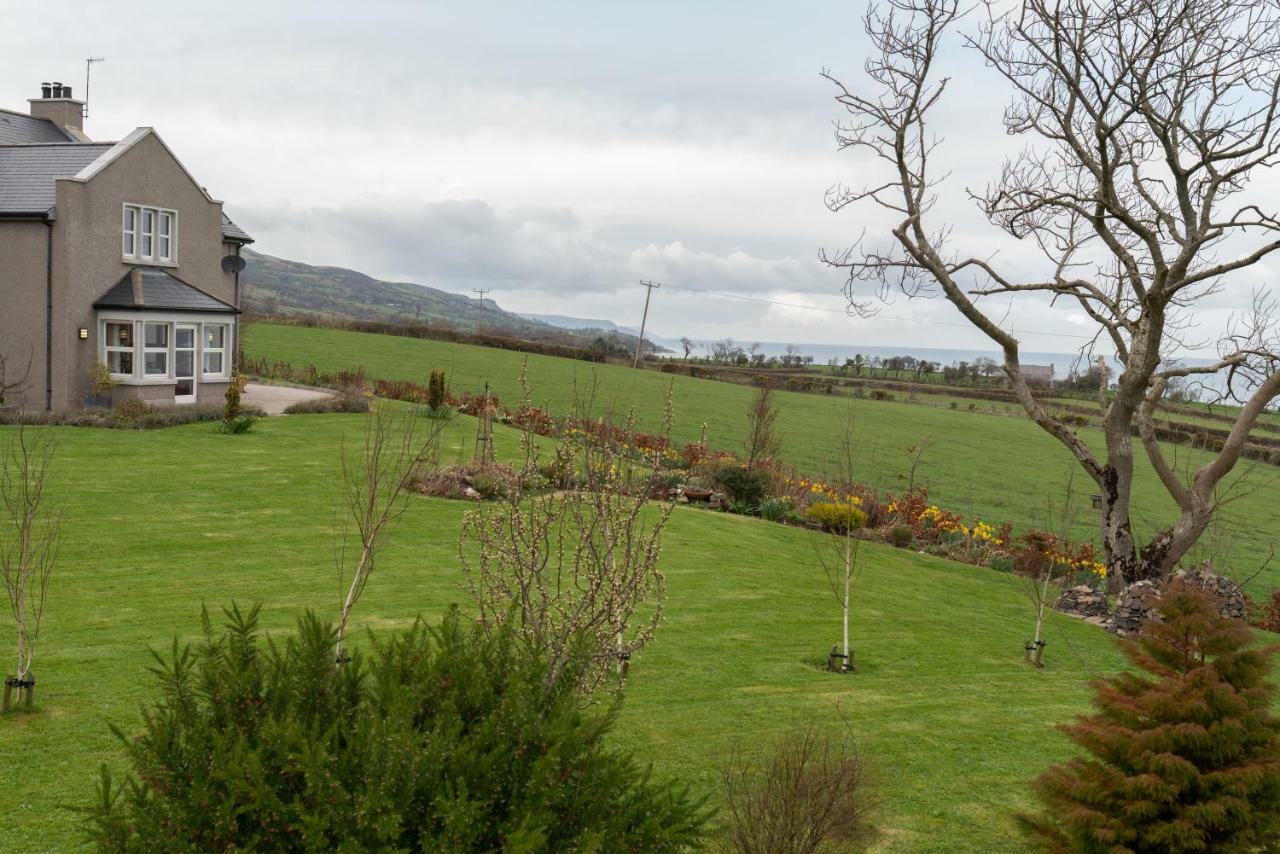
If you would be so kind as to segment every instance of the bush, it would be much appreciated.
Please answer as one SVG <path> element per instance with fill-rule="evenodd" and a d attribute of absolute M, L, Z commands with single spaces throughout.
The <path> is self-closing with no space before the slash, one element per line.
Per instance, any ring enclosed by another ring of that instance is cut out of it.
<path fill-rule="evenodd" d="M 445 374 L 443 370 L 432 370 L 429 379 L 426 404 L 432 412 L 443 410 L 446 405 L 446 385 Z"/>
<path fill-rule="evenodd" d="M 779 498 L 771 498 L 761 502 L 758 509 L 759 515 L 764 519 L 770 521 L 780 521 L 787 518 L 792 509 L 791 503 L 785 499 Z"/>
<path fill-rule="evenodd" d="M 246 614 L 231 608 L 223 631 L 216 636 L 205 617 L 205 640 L 194 649 L 178 647 L 155 668 L 160 696 L 145 711 L 140 735 L 113 727 L 133 770 L 122 786 L 115 786 L 105 765 L 90 816 L 90 834 L 101 850 L 182 850 L 391 851 L 677 850 L 701 841 L 707 811 L 681 787 L 655 784 L 633 758 L 604 744 L 615 714 L 584 708 L 570 678 L 547 687 L 545 662 L 504 631 L 490 639 L 453 612 L 435 629 L 419 623 L 383 641 L 370 637 L 370 650 L 335 668 L 336 630 L 308 613 L 299 620 L 296 632 L 282 642 L 266 644 L 259 637 L 256 608 Z"/>
<path fill-rule="evenodd" d="M 750 763 L 737 754 L 722 773 L 728 849 L 746 854 L 809 854 L 829 850 L 844 850 L 869 843 L 875 833 L 869 821 L 871 806 L 867 776 L 861 760 L 847 739 L 835 742 L 811 728 L 782 738 L 762 763 Z"/>
<path fill-rule="evenodd" d="M 753 469 L 733 460 L 715 460 L 704 465 L 703 477 L 715 487 L 727 493 L 733 501 L 739 501 L 756 507 L 766 498 L 771 482 L 770 474 L 765 469 Z"/>
<path fill-rule="evenodd" d="M 905 548 L 911 544 L 914 536 L 910 526 L 904 525 L 897 525 L 892 528 L 890 535 L 890 539 L 893 545 L 900 548 Z"/>
<path fill-rule="evenodd" d="M 229 420 L 222 420 L 218 426 L 218 432 L 229 435 L 236 435 L 246 433 L 250 431 L 257 419 L 253 416 L 246 414 L 240 414 Z"/>
<path fill-rule="evenodd" d="M 867 520 L 867 515 L 853 501 L 819 501 L 812 504 L 806 509 L 805 514 L 808 519 L 818 524 L 825 530 L 837 533 L 845 533 L 863 527 Z"/>
<path fill-rule="evenodd" d="M 508 465 L 473 460 L 464 464 L 442 468 L 427 466 L 420 467 L 411 476 L 413 489 L 421 494 L 437 497 L 456 499 L 481 497 L 489 500 L 511 496 L 518 491 L 520 478 L 517 472 Z M 468 489 L 474 490 L 474 494 L 468 495 Z"/>
<path fill-rule="evenodd" d="M 891 394 L 881 389 L 873 389 L 870 395 L 871 399 L 877 401 L 890 401 L 894 400 L 894 396 Z"/>
<path fill-rule="evenodd" d="M 1095 682 L 1097 713 L 1061 729 L 1090 755 L 1051 767 L 1033 786 L 1047 810 L 1042 815 L 1021 817 L 1027 833 L 1056 850 L 1101 851 L 1270 851 L 1280 838 L 1280 722 L 1270 710 L 1275 689 L 1267 680 L 1276 648 L 1259 647 L 1245 624 L 1220 615 L 1213 600 L 1192 586 L 1175 581 L 1156 604 L 1163 622 L 1150 622 L 1137 641 L 1122 644 L 1135 669 Z"/>
<path fill-rule="evenodd" d="M 117 403 L 112 409 L 112 413 L 117 416 L 124 418 L 139 418 L 148 414 L 153 411 L 151 406 L 141 399 L 135 398 L 126 398 Z"/>
<path fill-rule="evenodd" d="M 233 422 L 242 414 L 242 394 L 246 385 L 246 378 L 241 375 L 233 375 L 224 396 L 224 411 L 223 420 L 228 423 Z M 228 429 L 223 432 L 233 432 Z"/>
<path fill-rule="evenodd" d="M 310 400 L 300 401 L 290 405 L 284 410 L 285 414 L 361 413 L 369 412 L 370 408 L 370 397 L 359 390 L 352 388 L 344 388 L 335 395 L 328 395 Z"/>

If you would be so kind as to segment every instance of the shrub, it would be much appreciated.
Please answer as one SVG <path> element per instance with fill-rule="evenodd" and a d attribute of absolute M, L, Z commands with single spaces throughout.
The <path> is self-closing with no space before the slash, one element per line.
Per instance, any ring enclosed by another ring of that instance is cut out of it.
<path fill-rule="evenodd" d="M 700 842 L 707 817 L 704 807 L 681 787 L 655 784 L 632 757 L 605 744 L 615 713 L 584 708 L 571 680 L 548 683 L 545 662 L 503 630 L 488 638 L 453 612 L 435 629 L 419 623 L 382 641 L 371 636 L 369 652 L 335 668 L 336 629 L 307 613 L 284 642 L 265 644 L 259 637 L 256 608 L 246 614 L 232 607 L 217 637 L 205 618 L 205 640 L 195 648 L 178 646 L 156 669 L 160 697 L 145 710 L 140 735 L 114 728 L 133 771 L 117 788 L 105 766 L 90 817 L 90 836 L 102 850 L 186 850 L 357 851 L 674 850 Z"/>
<path fill-rule="evenodd" d="M 834 501 L 819 501 L 812 504 L 804 511 L 808 519 L 818 524 L 825 530 L 837 533 L 845 533 L 862 527 L 866 524 L 867 516 L 853 501 L 832 500 Z"/>
<path fill-rule="evenodd" d="M 1261 604 L 1251 602 L 1250 615 L 1250 621 L 1253 626 L 1271 632 L 1280 632 L 1280 588 L 1272 591 L 1268 600 Z"/>
<path fill-rule="evenodd" d="M 1051 767 L 1033 786 L 1047 810 L 1042 815 L 1021 817 L 1027 832 L 1054 849 L 1088 851 L 1268 851 L 1280 838 L 1280 723 L 1270 710 L 1275 689 L 1267 680 L 1275 648 L 1258 647 L 1244 623 L 1220 616 L 1212 600 L 1201 591 L 1175 581 L 1156 604 L 1163 621 L 1150 623 L 1136 642 L 1123 642 L 1123 650 L 1136 669 L 1095 682 L 1097 713 L 1061 729 L 1090 755 Z"/>
<path fill-rule="evenodd" d="M 246 384 L 246 378 L 240 375 L 233 375 L 224 394 L 224 402 L 223 418 L 225 422 L 232 422 L 238 418 L 242 411 L 242 394 Z"/>
<path fill-rule="evenodd" d="M 910 526 L 904 525 L 896 525 L 891 529 L 890 537 L 892 544 L 897 547 L 902 548 L 909 546 L 912 542 L 914 535 Z"/>
<path fill-rule="evenodd" d="M 257 419 L 254 416 L 246 414 L 240 414 L 229 420 L 223 419 L 218 426 L 218 432 L 229 435 L 236 435 L 246 433 L 250 431 Z"/>
<path fill-rule="evenodd" d="M 873 389 L 870 394 L 871 399 L 877 401 L 890 401 L 894 400 L 894 396 L 888 392 L 881 389 Z"/>
<path fill-rule="evenodd" d="M 370 411 L 370 396 L 359 389 L 349 387 L 341 389 L 337 394 L 297 402 L 284 409 L 285 414 L 363 413 Z"/>
<path fill-rule="evenodd" d="M 431 411 L 440 411 L 446 406 L 446 387 L 445 374 L 443 370 L 432 370 L 429 379 L 426 404 Z"/>
<path fill-rule="evenodd" d="M 779 498 L 769 498 L 759 504 L 758 513 L 764 519 L 770 521 L 780 521 L 788 517 L 792 509 L 791 503 L 785 499 Z"/>
<path fill-rule="evenodd" d="M 745 501 L 734 500 L 730 502 L 727 508 L 728 512 L 739 515 L 754 515 L 758 510 L 757 506 Z"/>
<path fill-rule="evenodd" d="M 875 833 L 869 821 L 871 806 L 869 785 L 863 762 L 847 740 L 833 741 L 812 728 L 783 737 L 761 763 L 751 763 L 738 754 L 722 772 L 728 849 L 745 854 L 811 854 L 826 850 L 842 850 L 869 843 Z"/>
<path fill-rule="evenodd" d="M 770 473 L 766 469 L 750 468 L 732 459 L 724 459 L 710 462 L 704 465 L 703 477 L 714 486 L 726 492 L 733 501 L 740 501 L 757 507 L 766 497 L 771 482 Z"/>
<path fill-rule="evenodd" d="M 152 407 L 143 400 L 136 398 L 125 398 L 117 403 L 112 410 L 114 415 L 124 418 L 138 418 L 148 414 L 152 411 Z"/>
<path fill-rule="evenodd" d="M 491 500 L 518 494 L 520 478 L 514 469 L 504 464 L 473 460 L 462 464 L 441 468 L 426 466 L 419 467 L 411 476 L 412 486 L 419 493 L 430 496 L 457 499 L 469 497 L 466 490 L 472 489 L 483 499 Z"/>

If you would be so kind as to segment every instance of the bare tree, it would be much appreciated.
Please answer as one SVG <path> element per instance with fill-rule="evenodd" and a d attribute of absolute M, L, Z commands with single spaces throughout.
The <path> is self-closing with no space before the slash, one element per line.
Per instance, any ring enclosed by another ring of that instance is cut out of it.
<path fill-rule="evenodd" d="M 0 463 L 0 507 L 4 514 L 0 529 L 0 574 L 15 624 L 17 639 L 16 673 L 5 680 L 3 711 L 9 710 L 11 689 L 18 688 L 18 700 L 30 708 L 33 701 L 35 679 L 32 670 L 50 578 L 54 569 L 61 530 L 62 510 L 51 502 L 47 492 L 50 467 L 57 451 L 54 440 L 49 433 L 36 434 L 20 424 L 6 444 Z"/>
<path fill-rule="evenodd" d="M 738 747 L 722 772 L 728 848 L 740 854 L 815 854 L 822 851 L 859 850 L 875 837 L 870 815 L 874 806 L 867 769 L 849 736 L 831 737 L 812 726 L 782 736 L 764 761 L 750 761 Z"/>
<path fill-rule="evenodd" d="M 745 411 L 748 421 L 748 427 L 744 442 L 744 449 L 747 466 L 753 468 L 759 463 L 775 457 L 781 452 L 782 444 L 781 436 L 775 428 L 775 424 L 778 412 L 773 399 L 773 382 L 766 377 L 761 381 L 755 394 Z"/>
<path fill-rule="evenodd" d="M 25 368 L 20 371 L 11 363 L 4 353 L 0 351 L 0 406 L 4 405 L 9 397 L 22 394 L 27 388 L 31 362 L 29 356 Z"/>
<path fill-rule="evenodd" d="M 850 407 L 841 417 L 836 445 L 838 459 L 833 478 L 829 478 L 842 492 L 831 501 L 836 511 L 827 521 L 827 533 L 811 532 L 811 540 L 816 556 L 842 612 L 842 641 L 839 647 L 833 646 L 832 656 L 828 658 L 828 670 L 849 673 L 855 670 L 850 642 L 849 626 L 853 592 L 861 574 L 858 559 L 861 540 L 855 532 L 866 523 L 866 517 L 858 507 L 850 490 L 854 481 L 854 467 L 856 451 L 855 415 Z"/>
<path fill-rule="evenodd" d="M 1071 571 L 1070 564 L 1064 565 L 1058 554 L 1045 555 L 1025 580 L 1025 590 L 1035 613 L 1034 636 L 1024 644 L 1025 658 L 1037 668 L 1043 667 L 1042 661 L 1046 643 L 1043 637 L 1043 627 L 1047 614 L 1059 597 L 1063 583 Z M 1064 551 L 1068 546 L 1074 507 L 1074 471 L 1067 474 L 1064 491 L 1059 495 L 1060 503 L 1048 498 L 1048 512 L 1051 521 L 1057 521 L 1057 543 Z M 1055 514 L 1055 505 L 1059 512 Z"/>
<path fill-rule="evenodd" d="M 932 435 L 928 435 L 904 449 L 908 460 L 908 472 L 899 474 L 899 480 L 907 480 L 907 493 L 913 492 L 917 472 L 923 461 L 924 456 L 933 445 L 935 440 Z"/>
<path fill-rule="evenodd" d="M 684 355 L 684 359 L 687 360 L 690 358 L 692 351 L 695 346 L 695 342 L 687 336 L 683 336 L 679 339 Z"/>
<path fill-rule="evenodd" d="M 403 517 L 410 495 L 407 488 L 416 469 L 435 460 L 439 437 L 449 422 L 445 419 L 419 419 L 414 410 L 400 408 L 388 401 L 375 403 L 365 423 L 361 446 L 354 454 L 344 450 L 342 456 L 343 511 L 347 524 L 341 532 L 335 558 L 340 602 L 336 656 L 340 665 L 345 659 L 343 640 L 352 610 L 359 600 L 375 568 L 379 542 Z"/>
<path fill-rule="evenodd" d="M 1262 293 L 1221 338 L 1219 361 L 1204 367 L 1181 367 L 1167 359 L 1185 340 L 1196 306 L 1223 287 L 1228 276 L 1263 261 L 1280 247 L 1280 218 L 1238 197 L 1253 174 L 1272 167 L 1280 156 L 1280 15 L 1267 0 L 1117 0 L 1113 2 L 1026 0 L 1002 15 L 993 3 L 967 43 L 1007 82 L 1014 96 L 1003 117 L 1008 133 L 1029 140 L 1024 152 L 1004 165 L 997 181 L 971 197 L 994 226 L 1034 247 L 1045 258 L 1045 274 L 1014 278 L 992 260 L 952 249 L 950 227 L 930 219 L 942 178 L 929 170 L 938 139 L 930 118 L 947 88 L 935 69 L 946 32 L 958 20 L 959 0 L 888 0 L 887 7 L 869 9 L 864 22 L 876 50 L 864 65 L 871 84 L 857 93 L 826 73 L 850 119 L 836 127 L 839 147 L 869 150 L 887 170 L 863 188 L 832 187 L 826 202 L 833 211 L 858 203 L 877 204 L 898 219 L 889 244 L 879 247 L 854 246 L 822 259 L 848 271 L 847 294 L 854 309 L 871 314 L 874 305 L 859 289 L 868 282 L 884 297 L 896 289 L 913 298 L 940 290 L 965 319 L 1000 347 L 1011 388 L 1030 417 L 1071 451 L 1103 495 L 1102 539 L 1109 571 L 1124 582 L 1167 574 L 1200 536 L 1212 516 L 1214 486 L 1233 468 L 1258 415 L 1280 391 L 1280 352 L 1275 333 L 1274 302 Z M 1107 449 L 1100 455 L 1036 400 L 1021 368 L 1018 339 L 979 304 L 991 295 L 1044 298 L 1081 310 L 1097 325 L 1095 338 L 1114 349 L 1122 369 L 1109 395 L 1105 371 L 1099 397 Z M 1184 481 L 1166 461 L 1152 425 L 1152 412 L 1175 377 L 1204 377 L 1223 374 L 1228 396 L 1243 404 L 1223 448 Z M 1178 519 L 1140 547 L 1130 524 L 1135 432 L 1160 479 L 1179 507 Z"/>
<path fill-rule="evenodd" d="M 588 658 L 581 687 L 588 691 L 603 684 L 611 670 L 624 679 L 632 656 L 651 640 L 661 618 L 666 583 L 658 567 L 661 533 L 674 506 L 670 501 L 653 508 L 647 498 L 645 471 L 634 466 L 635 450 L 616 443 L 633 433 L 635 418 L 627 418 L 617 430 L 606 418 L 590 424 L 591 429 L 563 437 L 555 450 L 557 465 L 574 468 L 576 483 L 567 489 L 530 496 L 514 492 L 494 506 L 482 505 L 465 515 L 458 551 L 468 589 L 477 604 L 480 624 L 490 631 L 514 620 L 517 632 L 548 657 L 548 681 L 555 681 L 579 655 Z M 590 423 L 579 406 L 569 423 Z M 669 392 L 665 428 L 669 430 L 671 413 Z M 657 465 L 659 451 L 647 464 Z"/>

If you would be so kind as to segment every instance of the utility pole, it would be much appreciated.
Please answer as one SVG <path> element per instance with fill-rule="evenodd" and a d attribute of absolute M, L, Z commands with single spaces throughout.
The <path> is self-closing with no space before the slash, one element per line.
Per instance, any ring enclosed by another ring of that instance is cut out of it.
<path fill-rule="evenodd" d="M 633 368 L 638 367 L 641 359 L 644 342 L 644 337 L 650 300 L 653 289 L 662 287 L 660 283 L 641 281 L 640 284 L 647 289 L 639 337 L 636 346 L 635 358 L 633 364 Z"/>
<path fill-rule="evenodd" d="M 485 294 L 491 292 L 491 289 L 473 289 L 475 293 L 479 294 L 480 310 L 483 311 L 484 309 L 484 298 Z"/>

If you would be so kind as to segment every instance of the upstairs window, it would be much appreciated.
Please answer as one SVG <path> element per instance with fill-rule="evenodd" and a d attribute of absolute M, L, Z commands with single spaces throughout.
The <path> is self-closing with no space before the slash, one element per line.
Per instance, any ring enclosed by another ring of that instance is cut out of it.
<path fill-rule="evenodd" d="M 123 209 L 122 244 L 123 254 L 125 261 L 163 263 L 173 263 L 176 259 L 177 215 L 176 211 L 126 204 Z"/>

